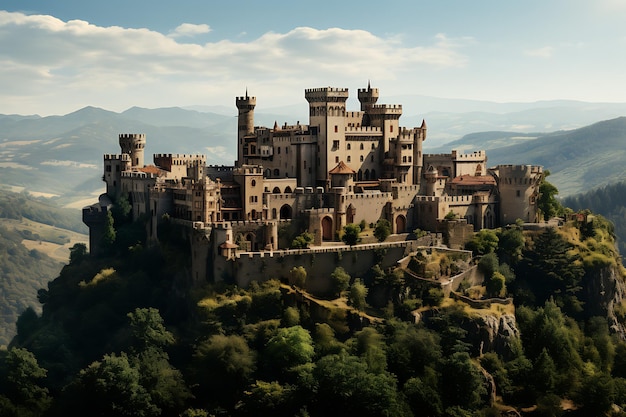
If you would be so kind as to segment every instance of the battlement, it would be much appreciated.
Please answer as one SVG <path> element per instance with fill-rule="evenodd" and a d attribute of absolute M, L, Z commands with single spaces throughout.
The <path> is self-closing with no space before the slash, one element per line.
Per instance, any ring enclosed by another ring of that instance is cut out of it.
<path fill-rule="evenodd" d="M 128 158 L 128 155 L 124 154 L 125 155 L 119 154 L 104 154 L 104 156 L 103 160 L 106 161 L 119 161 L 124 160 Z"/>
<path fill-rule="evenodd" d="M 156 174 L 143 172 L 141 171 L 125 171 L 121 172 L 121 177 L 125 178 L 144 179 L 155 179 L 159 176 Z"/>
<path fill-rule="evenodd" d="M 451 156 L 457 160 L 466 160 L 470 161 L 481 160 L 485 158 L 486 158 L 486 152 L 483 150 L 477 151 L 467 154 L 460 153 L 456 150 L 452 150 Z"/>
<path fill-rule="evenodd" d="M 371 95 L 378 96 L 379 92 L 379 89 L 377 88 L 371 88 L 367 87 L 369 88 L 359 88 L 358 90 L 358 94 L 359 96 L 364 95 Z"/>
<path fill-rule="evenodd" d="M 534 165 L 517 165 L 510 164 L 506 165 L 498 165 L 496 168 L 500 173 L 501 176 L 505 175 L 509 176 L 518 175 L 528 175 L 539 174 L 543 173 L 543 167 Z"/>
<path fill-rule="evenodd" d="M 473 200 L 473 195 L 461 195 L 457 196 L 445 196 L 441 197 L 441 201 L 448 203 L 471 203 Z"/>
<path fill-rule="evenodd" d="M 369 114 L 374 115 L 379 115 L 398 114 L 402 114 L 402 105 L 377 104 L 372 106 L 369 110 Z"/>
<path fill-rule="evenodd" d="M 236 97 L 236 105 L 238 108 L 243 107 L 252 106 L 256 106 L 256 97 L 242 96 L 240 97 Z"/>
<path fill-rule="evenodd" d="M 206 163 L 206 156 L 198 154 L 194 155 L 189 154 L 154 154 L 153 157 L 154 164 L 160 167 L 168 169 L 169 166 L 175 165 L 184 166 L 204 164 Z"/>
<path fill-rule="evenodd" d="M 146 135 L 142 133 L 134 134 L 125 133 L 123 134 L 118 134 L 119 140 L 141 140 L 145 141 L 146 137 Z"/>
<path fill-rule="evenodd" d="M 345 102 L 349 96 L 349 92 L 348 88 L 340 88 L 325 87 L 321 88 L 314 88 L 305 90 L 305 99 L 310 102 Z"/>

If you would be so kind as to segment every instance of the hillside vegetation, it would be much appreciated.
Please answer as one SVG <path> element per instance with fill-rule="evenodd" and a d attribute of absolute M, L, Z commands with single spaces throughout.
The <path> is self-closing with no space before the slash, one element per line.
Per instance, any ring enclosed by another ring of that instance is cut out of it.
<path fill-rule="evenodd" d="M 606 302 L 587 289 L 597 286 L 599 277 L 611 272 L 614 286 L 623 286 L 624 272 L 617 264 L 610 224 L 598 217 L 591 223 L 568 223 L 564 228 L 525 232 L 517 227 L 478 233 L 469 245 L 481 258 L 478 267 L 485 280 L 480 283 L 462 283 L 455 298 L 472 298 L 477 305 L 445 297 L 437 280 L 463 269 L 461 260 L 435 251 L 420 253 L 408 264 L 414 275 L 429 270 L 429 276 L 418 280 L 400 269 L 385 271 L 376 266 L 364 277 L 353 277 L 338 267 L 330 278 L 334 284 L 332 294 L 309 294 L 301 290 L 310 279 L 305 266 L 293 269 L 291 286 L 262 276 L 247 289 L 227 282 L 193 282 L 187 274 L 191 254 L 177 227 L 166 224 L 159 230 L 161 245 L 146 247 L 142 244 L 110 246 L 108 255 L 96 259 L 74 250 L 70 264 L 37 296 L 44 307 L 41 316 L 29 309 L 17 320 L 18 334 L 0 360 L 0 413 L 5 416 L 29 412 L 33 415 L 238 416 L 313 416 L 336 415 L 390 416 L 494 416 L 513 408 L 527 415 L 561 415 L 564 403 L 574 410 L 572 415 L 593 416 L 609 414 L 612 404 L 626 406 L 626 344 L 623 339 L 624 310 L 608 311 Z M 117 225 L 117 235 L 124 235 L 132 225 Z M 515 317 L 511 315 L 506 296 L 514 299 Z M 415 324 L 415 311 L 422 319 Z"/>
<path fill-rule="evenodd" d="M 614 226 L 614 232 L 618 239 L 617 241 L 620 253 L 625 255 L 626 251 L 626 182 L 619 182 L 608 185 L 563 199 L 563 205 L 571 208 L 576 211 L 585 209 L 589 209 L 594 213 L 600 214 L 612 222 Z"/>
<path fill-rule="evenodd" d="M 27 307 L 41 313 L 41 306 L 37 300 L 37 291 L 46 286 L 49 281 L 57 276 L 63 265 L 69 258 L 69 247 L 79 242 L 87 242 L 86 227 L 80 220 L 78 211 L 59 208 L 48 201 L 34 198 L 26 194 L 18 194 L 0 191 L 0 345 L 7 345 L 16 333 L 16 319 Z"/>

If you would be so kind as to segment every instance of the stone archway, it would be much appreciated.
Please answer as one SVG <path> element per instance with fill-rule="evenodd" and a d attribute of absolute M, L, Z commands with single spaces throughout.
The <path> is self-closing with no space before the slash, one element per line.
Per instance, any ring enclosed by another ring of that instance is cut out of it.
<path fill-rule="evenodd" d="M 330 216 L 326 216 L 322 219 L 321 223 L 322 233 L 322 239 L 325 240 L 333 240 L 333 222 L 331 217 Z"/>
<path fill-rule="evenodd" d="M 395 224 L 395 233 L 401 233 L 405 232 L 406 226 L 406 217 L 403 215 L 399 215 L 396 217 Z"/>
<path fill-rule="evenodd" d="M 292 217 L 292 207 L 287 204 L 284 204 L 280 209 L 280 219 L 291 219 Z"/>

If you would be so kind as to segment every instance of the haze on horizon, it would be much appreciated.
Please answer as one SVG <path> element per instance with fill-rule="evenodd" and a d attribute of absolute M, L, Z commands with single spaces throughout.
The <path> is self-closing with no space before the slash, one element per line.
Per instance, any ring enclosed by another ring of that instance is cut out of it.
<path fill-rule="evenodd" d="M 365 1 L 356 3 L 327 1 L 284 3 L 278 0 L 227 2 L 188 1 L 181 3 L 141 0 L 130 2 L 115 0 L 109 2 L 9 0 L 0 5 L 0 114 L 65 114 L 89 105 L 120 112 L 134 105 L 147 108 L 200 105 L 233 106 L 234 96 L 248 92 L 258 98 L 258 109 L 303 103 L 303 89 L 323 86 L 348 87 L 353 95 L 369 81 L 381 90 L 381 103 L 389 96 L 414 95 L 505 102 L 565 99 L 593 102 L 626 102 L 626 56 L 621 53 L 626 45 L 626 3 L 616 0 L 570 0 L 513 2 L 448 0 L 441 2 L 401 0 L 384 3 Z"/>

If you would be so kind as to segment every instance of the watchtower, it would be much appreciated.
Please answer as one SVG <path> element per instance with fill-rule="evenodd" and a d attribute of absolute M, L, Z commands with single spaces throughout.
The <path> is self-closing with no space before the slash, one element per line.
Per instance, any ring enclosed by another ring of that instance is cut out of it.
<path fill-rule="evenodd" d="M 375 105 L 378 100 L 379 96 L 379 91 L 376 87 L 372 89 L 369 80 L 367 88 L 358 89 L 358 99 L 361 105 L 361 111 L 364 112 L 362 122 L 362 126 L 370 126 L 371 122 L 370 120 L 369 113 L 370 109 Z"/>
<path fill-rule="evenodd" d="M 126 154 L 130 156 L 130 166 L 133 168 L 142 168 L 144 165 L 144 150 L 146 142 L 146 138 L 145 134 L 119 134 L 119 143 L 122 154 Z"/>
<path fill-rule="evenodd" d="M 250 97 L 246 89 L 246 96 L 236 97 L 236 106 L 238 109 L 238 165 L 244 163 L 243 160 L 245 137 L 249 137 L 254 135 L 254 111 L 256 104 L 256 97 Z"/>

